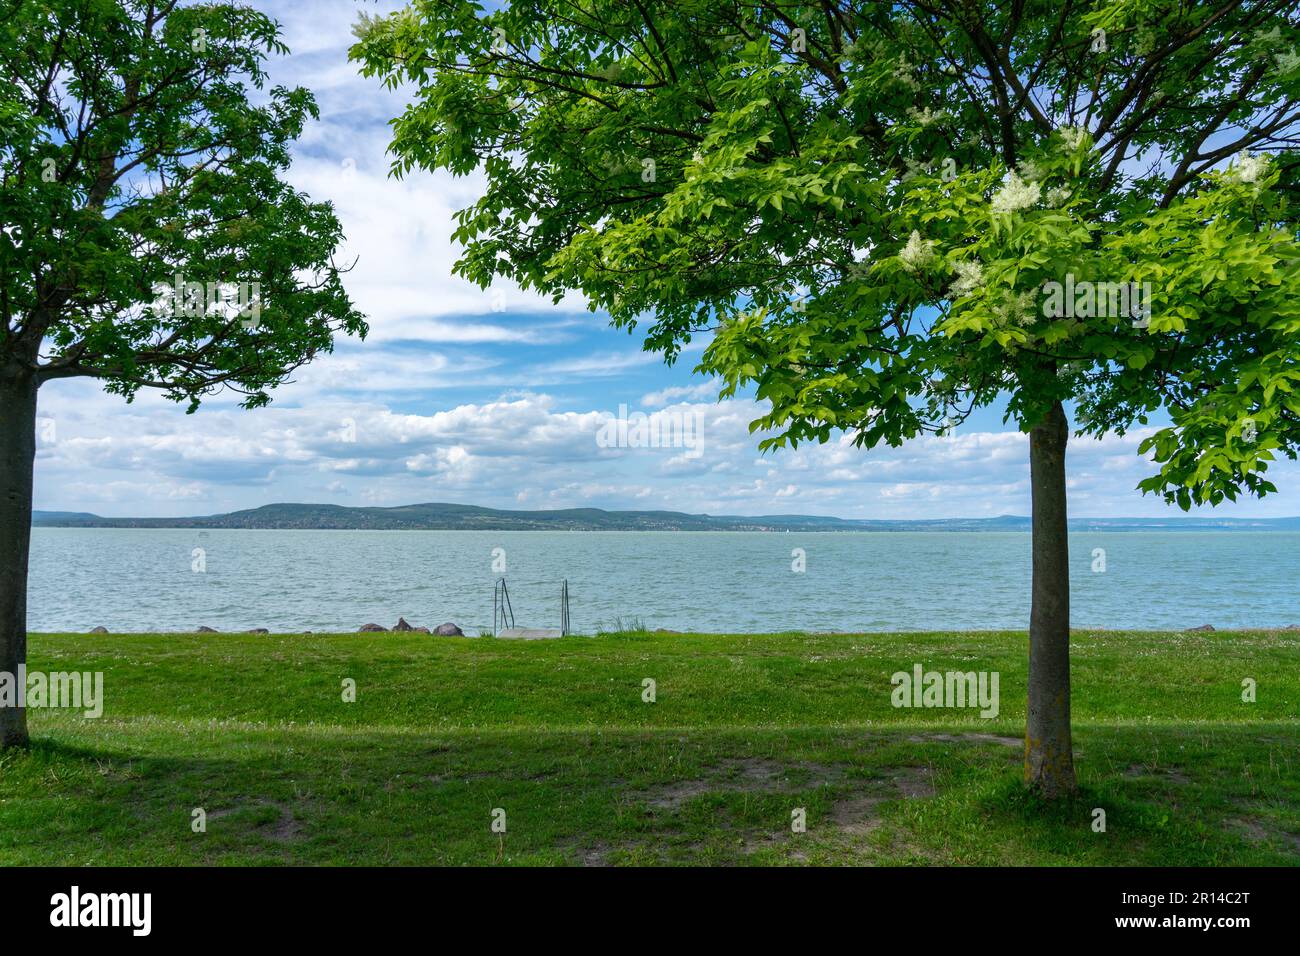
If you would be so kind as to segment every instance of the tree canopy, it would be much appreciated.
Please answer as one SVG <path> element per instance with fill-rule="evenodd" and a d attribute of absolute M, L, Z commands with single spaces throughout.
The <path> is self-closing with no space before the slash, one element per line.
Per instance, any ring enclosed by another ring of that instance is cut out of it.
<path fill-rule="evenodd" d="M 332 256 L 343 235 L 330 203 L 313 201 L 284 181 L 292 144 L 318 112 L 307 89 L 265 88 L 267 56 L 285 52 L 276 22 L 251 8 L 222 4 L 182 5 L 141 0 L 8 1 L 0 5 L 0 67 L 5 79 L 0 104 L 0 371 L 40 382 L 73 376 L 103 378 L 107 389 L 130 397 L 141 387 L 153 386 L 194 408 L 203 395 L 223 387 L 238 390 L 249 407 L 266 403 L 271 388 L 313 355 L 330 349 L 334 333 L 364 334 L 365 323 L 348 298 Z"/>
<path fill-rule="evenodd" d="M 1296 244 L 1297 122 L 1300 117 L 1300 29 L 1288 2 L 1117 0 L 1113 2 L 911 3 L 518 0 L 491 12 L 472 2 L 416 2 L 402 12 L 361 21 L 352 53 L 368 74 L 413 90 L 412 104 L 393 121 L 394 172 L 430 167 L 485 176 L 484 196 L 459 214 L 460 274 L 485 285 L 498 275 L 555 295 L 577 288 L 621 326 L 644 326 L 646 346 L 672 358 L 697 335 L 711 335 L 699 370 L 722 377 L 726 395 L 748 385 L 771 407 L 756 423 L 769 447 L 826 440 L 842 429 L 865 447 L 951 428 L 975 407 L 1006 399 L 1008 414 L 1027 430 L 1059 401 L 1072 402 L 1080 432 L 1123 432 L 1163 409 L 1170 417 L 1142 444 L 1159 466 L 1142 487 L 1184 507 L 1275 489 L 1262 475 L 1277 452 L 1294 457 L 1300 434 L 1300 277 Z M 1080 307 L 1048 308 L 1047 283 L 1073 288 Z M 1115 290 L 1147 291 L 1140 310 L 1114 308 Z"/>
<path fill-rule="evenodd" d="M 294 369 L 332 347 L 335 333 L 364 335 L 367 326 L 347 295 L 333 256 L 343 234 L 330 203 L 314 201 L 285 182 L 293 144 L 317 110 L 309 90 L 266 86 L 265 58 L 285 51 L 276 22 L 251 8 L 228 4 L 181 5 L 174 0 L 0 0 L 0 314 L 0 672 L 16 673 L 26 660 L 27 585 L 38 390 L 51 380 L 88 375 L 129 400 L 143 387 L 157 388 L 192 411 L 211 393 L 231 388 L 248 408 L 263 405 Z M 24 708 L 0 706 L 0 749 L 28 741 Z"/>

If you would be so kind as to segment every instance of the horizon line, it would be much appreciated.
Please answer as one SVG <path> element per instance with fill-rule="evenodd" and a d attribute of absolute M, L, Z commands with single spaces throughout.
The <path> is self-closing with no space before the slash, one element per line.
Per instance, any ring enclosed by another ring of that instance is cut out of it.
<path fill-rule="evenodd" d="M 350 505 L 331 502 L 276 501 L 249 507 L 205 514 L 165 515 L 113 515 L 63 508 L 33 509 L 31 515 L 52 515 L 85 516 L 107 520 L 193 520 L 221 517 L 279 507 L 315 507 L 359 511 L 365 510 L 386 511 L 424 507 L 449 507 L 473 509 L 510 514 L 556 514 L 579 511 L 593 511 L 608 514 L 661 514 L 696 518 L 783 519 L 811 519 L 846 522 L 932 522 L 1017 520 L 1030 521 L 1031 515 L 1004 513 L 993 515 L 964 515 L 933 517 L 844 517 L 836 515 L 793 512 L 756 514 L 693 512 L 660 508 L 615 508 L 586 505 L 551 508 L 507 508 L 458 502 L 424 501 L 393 505 Z M 1136 522 L 1150 521 L 1169 522 L 1270 522 L 1300 520 L 1300 515 L 1285 515 L 1262 517 L 1246 517 L 1176 514 L 1164 516 L 1138 516 L 1070 515 L 1067 520 L 1094 520 Z"/>

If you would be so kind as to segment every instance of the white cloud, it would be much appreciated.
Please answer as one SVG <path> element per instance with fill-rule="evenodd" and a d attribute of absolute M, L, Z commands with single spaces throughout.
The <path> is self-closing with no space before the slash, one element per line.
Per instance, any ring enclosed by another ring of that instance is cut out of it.
<path fill-rule="evenodd" d="M 656 407 L 665 406 L 677 401 L 690 400 L 702 400 L 716 398 L 721 387 L 721 383 L 715 380 L 710 380 L 701 383 L 687 386 L 674 386 L 645 394 L 641 399 L 641 405 L 647 407 Z"/>
<path fill-rule="evenodd" d="M 333 202 L 348 238 L 339 262 L 357 261 L 344 282 L 373 329 L 366 342 L 340 342 L 337 351 L 298 371 L 271 408 L 244 413 L 233 394 L 214 397 L 193 417 L 156 395 L 143 394 L 129 407 L 90 381 L 59 381 L 42 388 L 40 414 L 56 422 L 55 441 L 43 443 L 38 456 L 37 507 L 121 514 L 196 514 L 295 500 L 387 504 L 440 500 L 509 507 L 629 507 L 754 514 L 797 511 L 851 517 L 930 517 L 1029 513 L 1027 438 L 1020 432 L 964 427 L 953 438 L 921 438 L 898 448 L 858 449 L 848 437 L 760 456 L 748 425 L 762 410 L 746 398 L 717 402 L 718 381 L 689 381 L 664 371 L 660 357 L 629 344 L 624 333 L 596 333 L 604 324 L 576 295 L 556 304 L 506 283 L 486 291 L 454 276 L 453 212 L 472 202 L 484 185 L 480 176 L 414 173 L 399 181 L 389 176 L 387 120 L 402 110 L 408 95 L 361 78 L 344 58 L 359 5 L 352 0 L 262 5 L 282 21 L 294 56 L 271 63 L 272 83 L 304 84 L 316 92 L 322 113 L 297 146 L 290 179 L 314 198 Z M 1163 504 L 1132 489 L 1151 468 L 1135 452 L 1146 430 L 1098 441 L 1074 440 L 1068 454 L 1072 515 L 1169 514 Z M 595 436 L 608 415 L 639 397 L 641 410 L 664 409 L 702 417 L 700 455 L 684 448 L 601 448 Z M 1282 496 L 1237 507 L 1232 514 L 1283 514 L 1296 509 Z M 1283 461 L 1268 473 L 1282 488 L 1295 487 L 1296 465 Z M 695 354 L 709 343 L 705 334 L 684 350 Z"/>
<path fill-rule="evenodd" d="M 73 390 L 42 396 L 42 413 L 55 419 L 57 440 L 39 448 L 38 507 L 73 510 L 122 503 L 107 513 L 202 513 L 201 505 L 247 507 L 276 500 L 357 500 L 392 504 L 443 499 L 503 507 L 536 506 L 650 507 L 701 512 L 788 513 L 794 501 L 802 512 L 855 517 L 988 516 L 1028 512 L 1027 437 L 1019 432 L 966 432 L 951 438 L 920 438 L 897 448 L 857 449 L 848 437 L 757 457 L 748 425 L 762 410 L 750 400 L 675 404 L 672 410 L 700 416 L 699 450 L 678 448 L 603 448 L 595 441 L 609 409 L 564 409 L 550 393 L 524 392 L 423 413 L 397 411 L 386 403 L 319 397 L 300 406 L 284 406 L 248 412 L 227 407 L 204 410 L 191 417 L 155 397 L 124 408 L 115 398 Z M 1144 431 L 1124 436 L 1072 441 L 1068 457 L 1073 515 L 1168 514 L 1163 504 L 1131 491 L 1151 466 L 1135 453 Z M 1253 513 L 1286 513 L 1266 502 Z M 1295 476 L 1294 466 L 1278 466 L 1279 478 Z"/>

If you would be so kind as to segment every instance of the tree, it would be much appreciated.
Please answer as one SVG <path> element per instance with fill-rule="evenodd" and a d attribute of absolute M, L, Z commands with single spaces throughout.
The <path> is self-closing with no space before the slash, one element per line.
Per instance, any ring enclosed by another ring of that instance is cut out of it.
<path fill-rule="evenodd" d="M 470 0 L 453 0 L 360 21 L 352 54 L 365 74 L 414 89 L 414 101 L 393 122 L 394 174 L 421 167 L 485 175 L 484 196 L 459 214 L 460 274 L 485 285 L 499 275 L 552 295 L 579 289 L 618 326 L 645 324 L 645 346 L 673 361 L 694 336 L 712 334 L 697 370 L 721 377 L 724 397 L 749 386 L 771 409 L 754 423 L 764 450 L 848 434 L 863 448 L 951 430 L 975 407 L 999 404 L 1029 437 L 1033 529 L 1025 783 L 1048 798 L 1075 789 L 1070 727 L 1068 555 L 1065 458 L 1071 406 L 1077 434 L 1099 435 L 1152 425 L 1141 447 L 1157 467 L 1139 486 L 1183 507 L 1276 490 L 1262 475 L 1278 451 L 1294 458 L 1300 427 L 1295 151 L 1300 75 L 1296 21 L 1288 2 L 1117 0 L 1110 2 L 795 2 L 518 0 L 489 13 Z"/>
<path fill-rule="evenodd" d="M 0 9 L 0 224 L 0 640 L 0 672 L 15 674 L 26 658 L 26 593 L 38 389 L 49 380 L 93 376 L 129 401 L 141 387 L 154 387 L 194 411 L 203 397 L 223 389 L 238 390 L 246 407 L 262 406 L 293 369 L 331 347 L 335 331 L 365 335 L 365 324 L 346 294 L 331 256 L 342 236 L 331 205 L 316 203 L 281 180 L 294 141 L 317 110 L 309 91 L 264 87 L 266 56 L 285 51 L 275 22 L 247 7 L 138 0 L 7 0 Z M 27 742 L 25 712 L 0 706 L 0 747 Z"/>

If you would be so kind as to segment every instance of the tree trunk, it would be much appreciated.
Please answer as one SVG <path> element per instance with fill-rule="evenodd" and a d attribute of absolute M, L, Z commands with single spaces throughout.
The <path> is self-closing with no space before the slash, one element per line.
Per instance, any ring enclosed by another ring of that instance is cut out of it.
<path fill-rule="evenodd" d="M 26 623 L 28 560 L 30 539 L 35 441 L 37 383 L 30 374 L 0 372 L 0 671 L 11 675 L 17 681 L 20 664 L 25 664 L 27 636 Z M 25 709 L 0 706 L 0 749 L 28 743 Z"/>
<path fill-rule="evenodd" d="M 1025 784 L 1048 799 L 1073 792 L 1076 787 L 1070 725 L 1069 627 L 1069 580 L 1065 456 L 1069 427 L 1060 401 L 1030 431 L 1032 511 L 1032 598 L 1029 641 L 1028 703 L 1024 771 Z"/>

